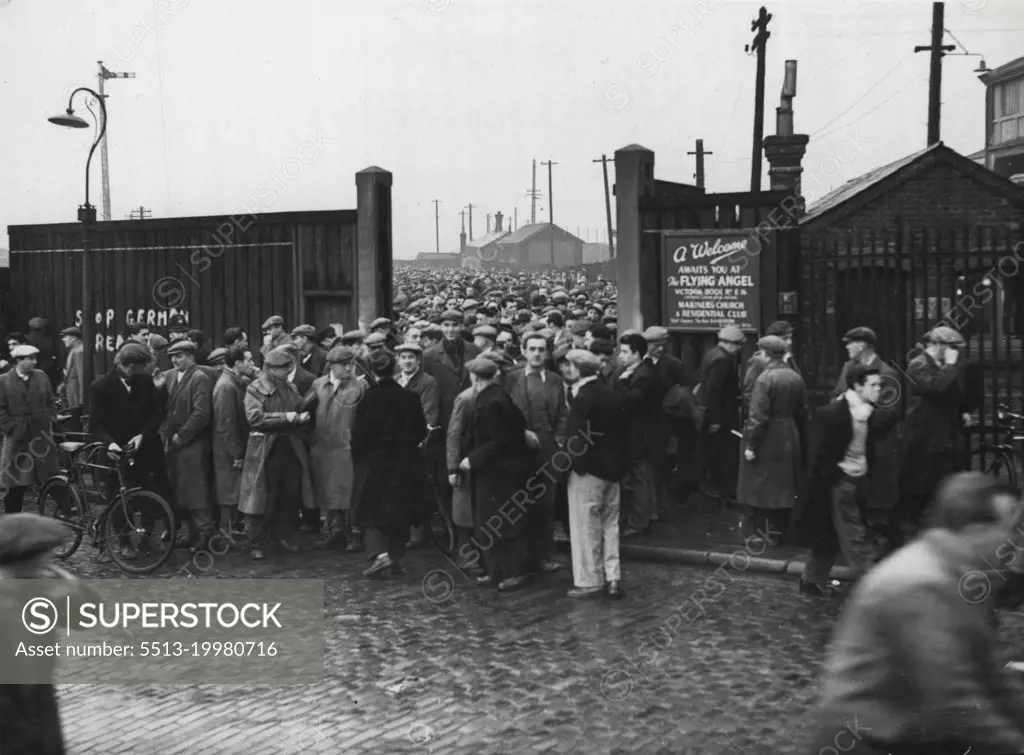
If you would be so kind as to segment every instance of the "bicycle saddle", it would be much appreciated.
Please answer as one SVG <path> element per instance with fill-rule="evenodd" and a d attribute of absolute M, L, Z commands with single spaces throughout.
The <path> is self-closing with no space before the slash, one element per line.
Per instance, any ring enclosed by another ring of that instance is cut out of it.
<path fill-rule="evenodd" d="M 60 450 L 72 454 L 76 452 L 86 445 L 84 442 L 69 442 L 61 442 L 59 445 Z"/>

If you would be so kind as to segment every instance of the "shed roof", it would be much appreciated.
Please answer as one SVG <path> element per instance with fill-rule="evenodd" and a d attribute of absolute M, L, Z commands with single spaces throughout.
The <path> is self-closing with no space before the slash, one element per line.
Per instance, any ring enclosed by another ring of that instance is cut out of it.
<path fill-rule="evenodd" d="M 504 238 L 502 242 L 506 244 L 513 244 L 520 243 L 529 239 L 548 228 L 552 224 L 546 223 L 537 223 L 524 226 Z M 574 239 L 578 238 L 556 224 L 554 224 L 554 228 L 558 231 Z"/>
<path fill-rule="evenodd" d="M 479 249 L 506 237 L 509 235 L 509 231 L 502 231 L 500 232 L 491 232 L 482 237 L 467 241 L 466 246 L 469 248 L 475 248 Z"/>

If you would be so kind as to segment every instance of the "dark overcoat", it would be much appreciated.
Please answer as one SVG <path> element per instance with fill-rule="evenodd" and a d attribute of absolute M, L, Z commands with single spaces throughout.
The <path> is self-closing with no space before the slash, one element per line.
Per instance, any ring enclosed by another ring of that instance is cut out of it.
<path fill-rule="evenodd" d="M 235 467 L 235 462 L 244 460 L 250 427 L 246 418 L 244 402 L 246 383 L 242 377 L 229 370 L 223 370 L 213 389 L 213 466 L 216 483 L 217 503 L 224 507 L 237 507 L 242 474 L 242 470 Z"/>
<path fill-rule="evenodd" d="M 482 527 L 490 517 L 498 516 L 501 521 L 500 525 L 491 528 L 492 536 L 502 540 L 516 538 L 523 534 L 528 518 L 521 507 L 523 503 L 513 500 L 516 494 L 527 489 L 527 483 L 535 472 L 534 453 L 527 445 L 525 439 L 526 421 L 508 394 L 500 385 L 492 384 L 478 392 L 469 422 L 466 450 L 470 465 L 475 521 Z M 501 507 L 509 501 L 503 512 Z"/>
<path fill-rule="evenodd" d="M 40 370 L 32 370 L 27 381 L 20 377 L 14 368 L 0 377 L 0 432 L 4 433 L 0 460 L 0 489 L 41 484 L 58 471 L 57 452 L 52 433 L 52 419 L 59 407 L 50 379 Z"/>
<path fill-rule="evenodd" d="M 176 368 L 169 373 L 165 388 L 167 395 L 167 414 L 161 431 L 168 449 L 169 472 L 177 504 L 187 511 L 202 511 L 210 508 L 212 466 L 211 461 L 212 413 L 212 383 L 207 373 L 197 364 L 182 371 Z M 176 435 L 179 441 L 178 446 L 172 441 Z"/>
<path fill-rule="evenodd" d="M 446 460 L 448 473 L 461 472 L 462 484 L 452 490 L 452 508 L 454 524 L 459 527 L 470 528 L 474 527 L 472 494 L 470 473 L 459 469 L 460 461 L 467 456 L 465 448 L 468 437 L 468 425 L 477 395 L 472 387 L 464 390 L 456 398 L 448 426 L 446 441 Z"/>
<path fill-rule="evenodd" d="M 419 445 L 427 435 L 426 422 L 419 396 L 401 387 L 392 378 L 384 378 L 367 388 L 364 396 L 357 406 L 352 428 L 351 450 L 355 473 L 353 516 L 355 525 L 360 528 L 408 527 L 417 519 L 428 499 L 423 490 L 425 470 Z"/>
<path fill-rule="evenodd" d="M 447 427 L 456 396 L 470 385 L 469 373 L 464 366 L 479 354 L 479 350 L 471 343 L 464 343 L 464 358 L 461 369 L 445 351 L 443 342 L 431 347 L 423 354 L 422 369 L 437 381 L 439 408 L 439 424 L 443 427 Z"/>
<path fill-rule="evenodd" d="M 652 460 L 662 437 L 662 400 L 659 396 L 659 380 L 653 364 L 649 360 L 644 360 L 630 373 L 623 372 L 617 377 L 615 387 L 622 397 L 626 419 L 627 451 L 632 460 Z"/>
<path fill-rule="evenodd" d="M 793 507 L 802 491 L 804 479 L 803 461 L 806 432 L 807 398 L 805 384 L 801 376 L 787 366 L 780 359 L 769 363 L 757 378 L 752 389 L 748 418 L 744 426 L 742 449 L 755 451 L 755 460 L 740 459 L 738 499 L 743 504 L 757 508 L 772 509 L 788 509 Z"/>
<path fill-rule="evenodd" d="M 772 360 L 762 351 L 758 349 L 747 361 L 742 384 L 743 409 L 745 416 L 749 411 L 749 407 L 754 385 L 757 379 L 766 369 Z M 791 355 L 787 355 L 783 363 L 799 375 L 802 373 Z"/>
<path fill-rule="evenodd" d="M 720 425 L 724 431 L 737 428 L 739 421 L 740 393 L 738 359 L 718 345 L 707 351 L 702 360 L 698 380 L 698 401 L 705 409 L 704 426 Z"/>
<path fill-rule="evenodd" d="M 939 480 L 958 469 L 962 465 L 959 452 L 962 402 L 960 372 L 957 365 L 939 365 L 926 353 L 922 353 L 910 362 L 907 370 L 908 412 L 901 430 L 901 449 L 899 481 L 901 495 L 931 495 Z"/>
<path fill-rule="evenodd" d="M 163 445 L 159 433 L 164 416 L 163 399 L 149 374 L 134 376 L 128 379 L 129 391 L 115 369 L 94 381 L 90 388 L 90 432 L 108 444 L 114 442 L 123 448 L 135 435 L 142 435 L 142 444 L 135 457 L 135 464 L 129 468 L 132 478 L 141 480 L 154 476 L 163 479 L 166 474 L 166 463 Z"/>
<path fill-rule="evenodd" d="M 831 490 L 840 479 L 842 473 L 839 467 L 853 438 L 853 422 L 850 407 L 845 397 L 817 409 L 814 419 L 816 430 L 805 494 L 800 498 L 792 519 L 787 544 L 803 547 L 813 548 L 836 537 L 831 512 Z M 875 450 L 874 416 L 868 421 L 868 434 L 866 444 L 866 455 L 868 459 L 874 458 Z M 868 475 L 873 474 L 869 462 Z"/>

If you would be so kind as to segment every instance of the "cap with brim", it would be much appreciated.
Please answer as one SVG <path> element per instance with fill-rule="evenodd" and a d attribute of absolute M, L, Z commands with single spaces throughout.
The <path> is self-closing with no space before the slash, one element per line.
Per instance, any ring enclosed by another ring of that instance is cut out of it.
<path fill-rule="evenodd" d="M 287 341 L 281 344 L 276 348 L 280 348 L 286 350 L 294 356 L 297 356 L 299 352 L 299 348 L 293 341 Z"/>
<path fill-rule="evenodd" d="M 491 326 L 479 326 L 472 331 L 472 336 L 480 336 L 491 339 L 496 339 L 497 335 L 497 330 Z"/>
<path fill-rule="evenodd" d="M 593 372 L 599 371 L 602 365 L 600 358 L 595 354 L 588 350 L 578 349 L 572 349 L 567 353 L 565 358 L 571 363 L 575 365 L 582 370 Z"/>
<path fill-rule="evenodd" d="M 34 317 L 29 320 L 28 324 L 30 329 L 35 330 L 42 330 L 46 328 L 48 322 L 46 318 L 40 317 Z"/>
<path fill-rule="evenodd" d="M 71 528 L 61 520 L 32 513 L 23 512 L 7 514 L 0 518 L 0 564 L 5 565 L 27 560 L 51 551 L 66 543 L 72 533 Z"/>
<path fill-rule="evenodd" d="M 461 324 L 463 321 L 464 317 L 462 313 L 455 310 L 447 310 L 442 314 L 441 319 L 442 322 L 451 321 Z"/>
<path fill-rule="evenodd" d="M 284 326 L 284 318 L 278 315 L 274 315 L 270 317 L 263 323 L 262 328 L 264 330 L 268 329 L 274 326 Z"/>
<path fill-rule="evenodd" d="M 209 364 L 215 366 L 221 364 L 226 360 L 227 354 L 227 349 L 223 347 L 218 348 L 209 353 L 208 360 Z"/>
<path fill-rule="evenodd" d="M 168 357 L 186 353 L 194 353 L 197 349 L 196 343 L 186 340 L 180 340 L 171 345 L 167 350 Z"/>
<path fill-rule="evenodd" d="M 26 344 L 22 344 L 15 347 L 11 352 L 11 356 L 16 359 L 37 356 L 40 352 L 36 347 Z"/>
<path fill-rule="evenodd" d="M 785 353 L 787 346 L 780 336 L 772 335 L 766 335 L 757 342 L 759 348 L 766 352 L 774 354 L 781 354 Z"/>
<path fill-rule="evenodd" d="M 82 335 L 80 328 L 73 326 L 62 329 L 59 335 L 63 337 L 68 336 L 75 337 L 81 339 Z"/>
<path fill-rule="evenodd" d="M 360 330 L 358 330 L 345 332 L 341 337 L 342 342 L 345 343 L 361 342 L 365 340 L 366 334 Z"/>
<path fill-rule="evenodd" d="M 326 357 L 326 362 L 344 364 L 354 361 L 356 356 L 355 351 L 345 346 L 336 346 L 329 351 Z"/>
<path fill-rule="evenodd" d="M 415 343 L 407 342 L 408 343 L 403 343 L 396 348 L 396 353 L 404 353 L 402 352 L 414 353 L 421 356 L 423 352 L 421 345 Z"/>
<path fill-rule="evenodd" d="M 264 362 L 265 366 L 274 368 L 291 367 L 294 363 L 294 358 L 289 350 L 281 346 L 270 351 Z"/>
<path fill-rule="evenodd" d="M 303 336 L 309 338 L 315 338 L 317 334 L 316 329 L 311 325 L 307 324 L 303 324 L 298 326 L 291 331 L 291 336 Z"/>
<path fill-rule="evenodd" d="M 927 340 L 936 344 L 952 346 L 963 346 L 965 342 L 961 334 L 953 328 L 946 326 L 938 326 L 928 333 Z"/>
<path fill-rule="evenodd" d="M 148 343 L 153 350 L 158 352 L 161 351 L 167 347 L 169 342 L 164 336 L 157 334 L 152 334 L 149 338 Z"/>
<path fill-rule="evenodd" d="M 570 332 L 574 335 L 583 335 L 587 332 L 591 325 L 589 321 L 583 320 L 575 320 L 569 327 Z"/>
<path fill-rule="evenodd" d="M 371 329 L 382 328 L 387 328 L 392 326 L 392 321 L 387 318 L 381 317 L 374 320 L 370 325 Z"/>
<path fill-rule="evenodd" d="M 865 327 L 857 327 L 848 331 L 843 338 L 844 343 L 857 342 L 863 342 L 873 346 L 877 346 L 877 335 L 872 329 Z"/>
<path fill-rule="evenodd" d="M 477 308 L 481 305 L 474 299 L 466 299 L 462 305 L 464 310 L 468 309 Z"/>
<path fill-rule="evenodd" d="M 626 329 L 620 334 L 619 338 L 625 338 L 632 335 L 641 335 L 640 331 L 633 329 Z"/>
<path fill-rule="evenodd" d="M 425 336 L 435 338 L 443 337 L 443 330 L 438 324 L 431 324 L 421 329 L 421 336 Z"/>
<path fill-rule="evenodd" d="M 655 343 L 662 342 L 668 339 L 669 333 L 666 328 L 659 326 L 651 326 L 642 333 L 643 338 L 649 343 Z"/>
<path fill-rule="evenodd" d="M 769 325 L 765 332 L 765 335 L 770 336 L 775 336 L 784 337 L 792 335 L 793 331 L 793 327 L 790 323 L 783 321 L 777 321 Z"/>
<path fill-rule="evenodd" d="M 477 357 L 466 364 L 466 369 L 470 372 L 486 379 L 492 378 L 498 373 L 498 364 L 493 360 Z"/>
<path fill-rule="evenodd" d="M 369 347 L 377 347 L 382 346 L 387 342 L 387 338 L 383 334 L 377 333 L 373 333 L 366 337 L 364 341 L 365 345 Z"/>
<path fill-rule="evenodd" d="M 746 340 L 744 335 L 740 329 L 734 326 L 726 326 L 719 331 L 717 337 L 720 342 L 723 342 L 735 344 L 741 344 Z"/>
<path fill-rule="evenodd" d="M 482 352 L 478 357 L 480 359 L 486 359 L 494 362 L 503 368 L 509 368 L 515 365 L 514 364 L 513 360 L 505 353 L 491 349 Z"/>
<path fill-rule="evenodd" d="M 116 361 L 123 365 L 130 364 L 146 364 L 150 362 L 152 357 L 150 352 L 144 345 L 137 343 L 126 343 L 118 352 L 116 356 Z"/>

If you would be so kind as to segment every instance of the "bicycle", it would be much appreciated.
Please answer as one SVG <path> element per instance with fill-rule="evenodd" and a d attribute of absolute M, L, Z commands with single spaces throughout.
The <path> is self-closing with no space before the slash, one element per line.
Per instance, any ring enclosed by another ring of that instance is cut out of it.
<path fill-rule="evenodd" d="M 996 414 L 997 422 L 994 428 L 1001 437 L 997 443 L 990 444 L 982 443 L 972 454 L 972 469 L 979 469 L 985 473 L 993 476 L 1019 492 L 1021 481 L 1024 477 L 1024 468 L 1019 445 L 1024 439 L 1024 431 L 1018 426 L 1024 422 L 1024 414 L 1013 413 L 1006 404 L 999 404 Z"/>
<path fill-rule="evenodd" d="M 446 556 L 451 556 L 456 548 L 456 531 L 451 515 L 438 495 L 434 469 L 430 455 L 427 451 L 432 440 L 440 434 L 442 429 L 438 426 L 430 429 L 419 447 L 424 457 L 429 494 L 434 498 L 435 509 L 431 514 L 427 524 L 433 544 Z"/>
<path fill-rule="evenodd" d="M 106 448 L 102 442 L 89 443 L 66 441 L 59 444 L 60 451 L 68 455 L 72 461 L 66 471 L 48 478 L 38 493 L 39 514 L 60 520 L 71 528 L 72 534 L 66 545 L 56 549 L 55 556 L 64 561 L 77 551 L 85 535 L 89 533 L 93 546 L 101 552 L 107 552 L 122 571 L 133 574 L 152 573 L 166 562 L 176 544 L 177 521 L 173 508 L 164 498 L 152 491 L 139 487 L 127 487 L 125 469 L 133 463 L 137 449 L 131 446 L 122 449 L 112 445 Z M 112 496 L 103 496 L 106 503 L 98 515 L 93 514 L 84 478 L 90 473 L 95 480 L 98 471 L 115 472 L 118 485 Z M 113 466 L 98 464 L 93 461 L 101 451 L 105 452 Z M 138 560 L 144 555 L 151 555 L 154 559 L 145 565 Z"/>

